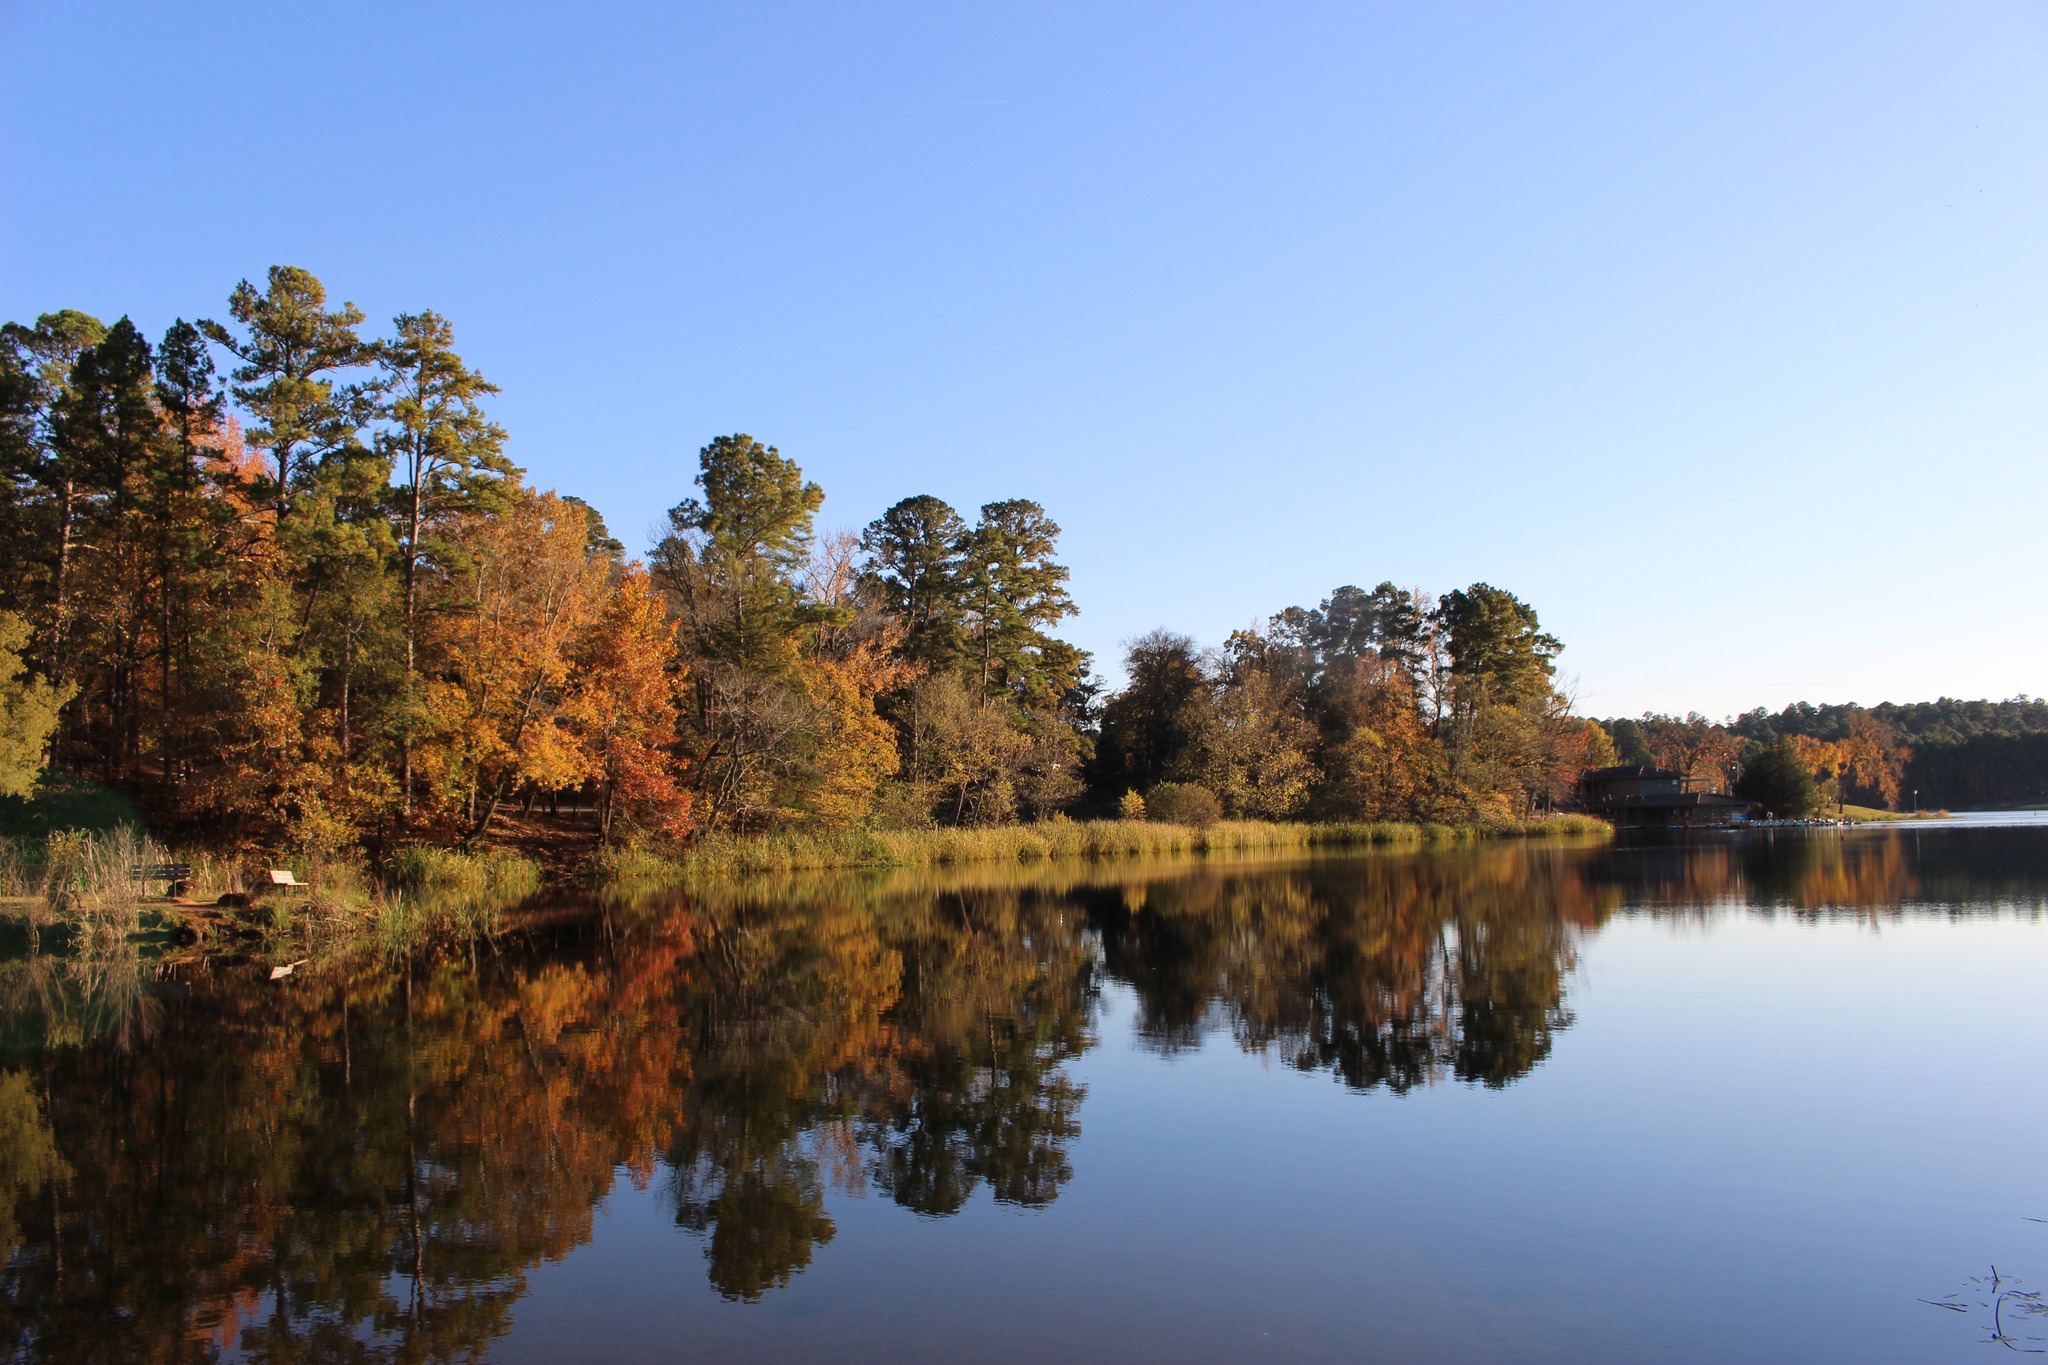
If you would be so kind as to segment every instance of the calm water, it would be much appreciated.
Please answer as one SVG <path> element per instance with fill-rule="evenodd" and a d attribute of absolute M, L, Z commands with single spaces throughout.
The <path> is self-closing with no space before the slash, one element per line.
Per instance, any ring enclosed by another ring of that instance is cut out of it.
<path fill-rule="evenodd" d="M 1969 1361 L 2048 1346 L 2047 1158 L 2048 827 L 1818 832 L 1689 847 L 1483 849 L 1292 862 L 803 880 L 542 918 L 518 932 L 403 963 L 334 959 L 272 986 L 249 965 L 19 962 L 0 967 L 0 1233 L 7 1241 L 1 1337 L 18 1359 L 345 1361 Z"/>

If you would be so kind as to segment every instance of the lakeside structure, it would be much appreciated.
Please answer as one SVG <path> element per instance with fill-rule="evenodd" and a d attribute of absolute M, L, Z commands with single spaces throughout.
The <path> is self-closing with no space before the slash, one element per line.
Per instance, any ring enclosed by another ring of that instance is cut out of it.
<path fill-rule="evenodd" d="M 1689 780 L 1681 772 L 1647 765 L 1622 765 L 1588 771 L 1579 778 L 1580 797 L 1587 812 L 1609 821 L 1618 830 L 1629 829 L 1723 827 L 1747 822 L 1749 802 L 1723 793 L 1690 790 Z"/>

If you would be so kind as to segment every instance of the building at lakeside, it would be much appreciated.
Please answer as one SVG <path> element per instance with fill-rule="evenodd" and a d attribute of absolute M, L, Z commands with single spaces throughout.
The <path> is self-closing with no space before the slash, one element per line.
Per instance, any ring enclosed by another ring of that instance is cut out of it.
<path fill-rule="evenodd" d="M 1587 812 L 1607 820 L 1619 829 L 1726 827 L 1747 821 L 1748 801 L 1721 793 L 1689 790 L 1690 784 L 1682 773 L 1646 765 L 1623 765 L 1587 771 L 1579 780 L 1579 797 Z"/>

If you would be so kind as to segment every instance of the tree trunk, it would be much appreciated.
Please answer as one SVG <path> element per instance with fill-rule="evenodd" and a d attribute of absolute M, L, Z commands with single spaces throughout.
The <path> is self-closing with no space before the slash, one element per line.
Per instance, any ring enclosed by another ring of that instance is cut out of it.
<path fill-rule="evenodd" d="M 47 655 L 46 672 L 53 683 L 61 684 L 64 679 L 65 663 L 65 635 L 68 616 L 68 591 L 75 499 L 75 481 L 67 475 L 59 485 L 59 520 L 53 588 L 53 614 Z"/>
<path fill-rule="evenodd" d="M 409 821 L 412 811 L 413 780 L 412 741 L 416 651 L 418 541 L 423 515 L 420 465 L 416 461 L 412 474 L 412 487 L 404 562 L 404 631 L 405 635 L 404 716 L 401 737 L 401 816 Z"/>

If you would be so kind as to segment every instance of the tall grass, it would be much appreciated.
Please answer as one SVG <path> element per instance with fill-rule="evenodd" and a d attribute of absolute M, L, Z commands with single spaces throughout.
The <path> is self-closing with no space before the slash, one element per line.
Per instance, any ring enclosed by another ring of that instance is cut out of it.
<path fill-rule="evenodd" d="M 540 893 L 544 873 L 537 861 L 509 850 L 465 851 L 416 844 L 396 851 L 387 861 L 383 875 L 390 894 L 382 906 L 375 927 L 377 939 L 392 951 L 433 931 L 448 930 L 464 935 L 494 932 L 503 911 Z"/>
<path fill-rule="evenodd" d="M 192 868 L 184 888 L 185 901 L 210 901 L 237 892 L 232 924 L 197 912 L 201 933 L 252 928 L 303 942 L 343 939 L 366 934 L 386 943 L 410 942 L 435 931 L 482 932 L 494 927 L 499 911 L 539 892 L 543 873 L 535 861 L 505 850 L 474 853 L 422 847 L 399 850 L 380 877 L 361 858 L 296 859 L 303 890 L 274 888 L 259 870 L 252 873 L 233 858 L 204 852 L 176 856 L 132 825 L 110 829 L 55 831 L 44 838 L 0 840 L 0 894 L 34 935 L 49 927 L 71 932 L 81 948 L 114 943 L 141 932 L 145 908 L 162 908 L 160 884 L 145 885 L 131 875 L 139 867 L 182 861 Z"/>
<path fill-rule="evenodd" d="M 394 889 L 420 896 L 461 897 L 477 899 L 521 899 L 538 893 L 542 882 L 542 868 L 536 861 L 510 850 L 494 849 L 472 852 L 415 844 L 395 851 L 386 862 L 385 879 Z"/>
<path fill-rule="evenodd" d="M 1515 825 L 1491 826 L 1420 825 L 1404 823 L 1296 823 L 1225 821 L 1201 827 L 1128 820 L 1081 822 L 1060 818 L 1028 825 L 895 831 L 779 832 L 756 835 L 709 834 L 677 856 L 663 856 L 643 850 L 615 850 L 600 855 L 593 871 L 600 882 L 679 879 L 851 867 L 912 867 L 978 863 L 1017 863 L 1066 858 L 1102 859 L 1216 853 L 1274 852 L 1469 841 L 1504 835 L 1554 837 L 1609 834 L 1607 823 L 1586 817 L 1557 816 Z"/>
<path fill-rule="evenodd" d="M 68 830 L 50 833 L 44 842 L 41 899 L 52 916 L 89 940 L 116 939 L 138 932 L 142 889 L 133 875 L 136 868 L 170 860 L 162 845 L 129 825 L 105 831 Z"/>
<path fill-rule="evenodd" d="M 41 899 L 46 858 L 42 840 L 22 837 L 8 837 L 0 840 L 0 897 L 9 900 Z"/>

